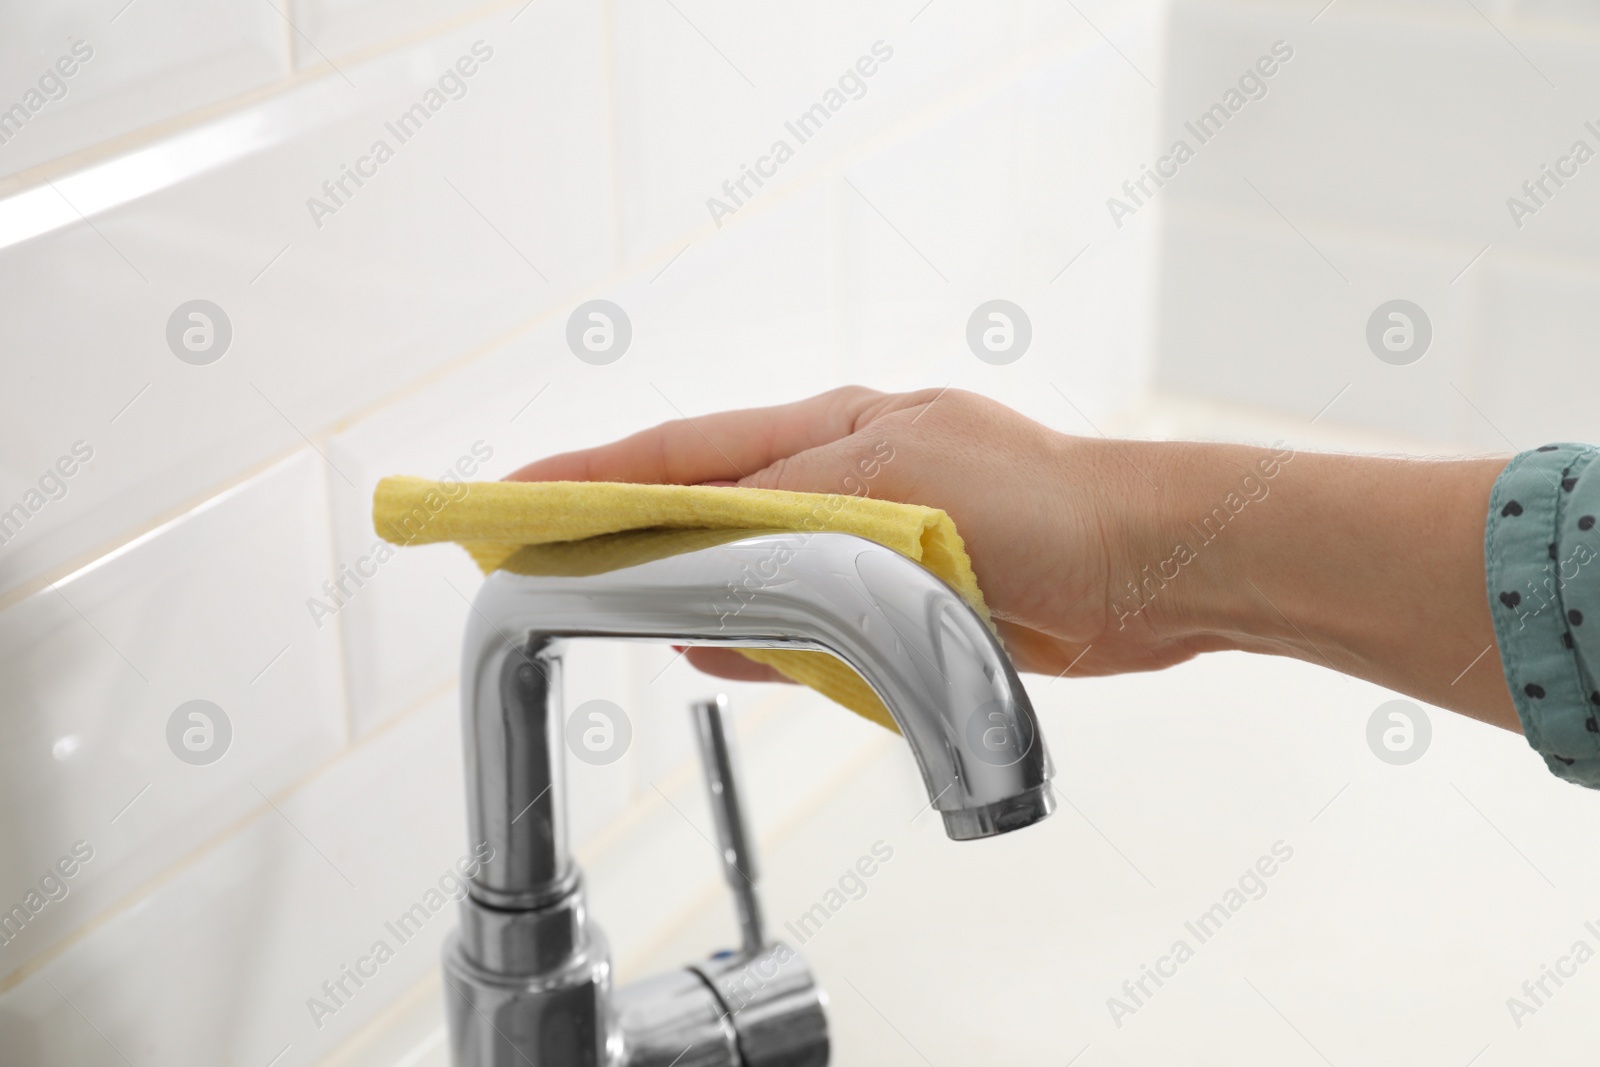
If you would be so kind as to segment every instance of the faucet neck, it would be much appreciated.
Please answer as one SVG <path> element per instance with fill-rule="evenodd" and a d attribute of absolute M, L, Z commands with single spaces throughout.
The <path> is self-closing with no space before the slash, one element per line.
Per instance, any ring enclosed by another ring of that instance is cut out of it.
<path fill-rule="evenodd" d="M 487 843 L 495 858 L 476 875 L 470 891 L 481 903 L 504 909 L 536 909 L 571 892 L 577 872 L 570 855 L 566 811 L 565 763 L 561 749 L 563 721 L 561 641 L 550 636 L 524 636 L 519 640 L 504 636 L 469 649 L 471 675 L 463 678 L 465 717 L 469 830 L 474 844 Z"/>

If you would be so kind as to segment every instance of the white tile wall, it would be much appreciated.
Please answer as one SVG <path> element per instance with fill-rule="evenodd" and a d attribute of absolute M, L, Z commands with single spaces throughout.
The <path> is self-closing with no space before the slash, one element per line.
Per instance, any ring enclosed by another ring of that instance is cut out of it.
<path fill-rule="evenodd" d="M 1147 379 L 1150 279 L 1146 271 L 1150 230 L 1137 223 L 1120 233 L 1106 231 L 1102 201 L 1128 164 L 1150 148 L 1145 120 L 1154 115 L 1155 96 L 1116 52 L 1095 36 L 1075 39 L 1067 55 L 961 106 L 844 169 L 835 190 L 841 222 L 839 335 L 844 356 L 857 379 L 888 389 L 950 384 L 991 394 L 1042 421 L 1085 431 L 1084 416 L 1092 420 L 1128 401 Z M 995 368 L 974 358 L 965 336 L 968 319 L 979 304 L 997 298 L 1012 300 L 1028 314 L 1034 334 L 1029 348 L 1016 363 Z M 1146 55 L 1151 41 L 1136 36 L 1121 43 L 1131 54 Z M 1094 106 L 1078 106 L 1093 93 Z"/>
<path fill-rule="evenodd" d="M 48 906 L 0 951 L 0 984 L 133 889 L 145 885 L 262 805 L 262 793 L 279 792 L 342 748 L 346 738 L 337 637 L 313 632 L 296 594 L 315 585 L 324 569 L 328 550 L 324 476 L 314 455 L 304 452 L 211 501 L 206 507 L 0 612 L 4 709 L 2 852 L 6 853 L 0 895 L 9 910 L 78 839 L 95 851 L 63 901 Z M 181 762 L 167 746 L 168 721 L 179 706 L 196 698 L 214 702 L 231 722 L 232 740 L 219 761 L 199 767 Z"/>
<path fill-rule="evenodd" d="M 1290 218 L 1326 217 L 1391 233 L 1463 242 L 1545 242 L 1554 247 L 1575 247 L 1580 237 L 1555 230 L 1589 232 L 1596 201 L 1580 179 L 1563 191 L 1551 210 L 1565 220 L 1556 226 L 1514 228 L 1504 201 L 1582 135 L 1595 43 L 1565 40 L 1558 34 L 1520 35 L 1510 43 L 1470 9 L 1429 17 L 1337 5 L 1312 26 L 1280 4 L 1264 9 L 1184 2 L 1174 7 L 1171 33 L 1186 46 L 1172 50 L 1165 89 L 1163 140 L 1186 135 L 1183 126 L 1216 102 L 1275 41 L 1284 40 L 1296 52 L 1267 83 L 1267 97 L 1248 103 L 1180 172 L 1161 197 L 1266 210 L 1246 178 Z M 1517 39 L 1538 70 L 1518 55 Z M 1553 89 L 1539 71 L 1566 90 Z"/>
<path fill-rule="evenodd" d="M 798 6 L 781 13 L 693 4 L 674 6 L 639 2 L 618 5 L 616 45 L 619 163 L 633 179 L 622 190 L 623 239 L 634 256 L 714 224 L 707 198 L 722 197 L 722 183 L 740 178 L 742 165 L 755 166 L 777 141 L 785 141 L 795 154 L 749 201 L 752 206 L 916 108 L 926 107 L 930 97 L 955 93 L 1015 57 L 1019 47 L 1016 8 L 980 9 L 952 6 L 925 12 L 914 3 L 859 5 L 840 3 Z M 820 132 L 803 140 L 784 127 L 826 97 L 864 56 L 872 74 L 846 82 Z"/>
<path fill-rule="evenodd" d="M 1159 37 L 1147 31 L 1154 8 L 1150 3 L 1105 0 L 1080 5 L 1086 16 L 1053 4 L 935 5 L 913 2 L 871 5 L 813 4 L 781 12 L 688 5 L 618 4 L 616 41 L 619 160 L 630 179 L 619 192 L 628 258 L 681 244 L 689 235 L 729 221 L 706 202 L 715 197 L 741 215 L 838 159 L 864 150 L 875 138 L 924 125 L 929 118 L 1010 81 L 1019 73 L 1089 47 L 1115 55 L 1095 28 L 1104 29 L 1136 66 L 1154 68 Z M 779 140 L 794 152 L 768 179 L 730 195 L 721 190 L 772 151 Z M 831 109 L 820 130 L 786 128 L 820 101 Z M 1118 66 L 1117 89 L 1140 76 L 1128 66 Z"/>
<path fill-rule="evenodd" d="M 1544 19 L 1483 7 L 1480 14 L 1455 5 L 1335 5 L 1313 23 L 1293 4 L 1239 5 L 1184 0 L 1173 7 L 1162 124 L 1166 136 L 1188 136 L 1182 125 L 1223 93 L 1246 64 L 1280 38 L 1296 53 L 1268 83 L 1269 95 L 1246 105 L 1157 196 L 1165 209 L 1156 382 L 1226 401 L 1313 415 L 1349 384 L 1326 417 L 1446 443 L 1503 451 L 1562 436 L 1584 436 L 1590 423 L 1576 392 L 1551 395 L 1550 382 L 1587 380 L 1573 353 L 1583 350 L 1600 207 L 1600 187 L 1582 168 L 1518 229 L 1505 201 L 1580 138 L 1599 151 L 1600 138 L 1586 129 L 1599 38 Z M 1420 303 L 1433 322 L 1434 345 L 1420 363 L 1397 369 L 1373 358 L 1363 337 L 1367 318 L 1379 304 L 1396 297 Z"/>
<path fill-rule="evenodd" d="M 415 377 L 480 347 L 611 268 L 611 207 L 598 12 L 586 5 L 557 3 L 532 8 L 513 25 L 498 20 L 458 29 L 404 52 L 350 67 L 349 74 L 378 89 L 362 93 L 328 77 L 303 91 L 358 95 L 360 105 L 327 124 L 305 113 L 305 100 L 281 98 L 262 105 L 260 122 L 312 124 L 294 144 L 255 154 L 62 229 L 0 251 L 10 279 L 0 298 L 16 352 L 39 356 L 19 367 L 29 398 L 6 403 L 12 437 L 0 483 L 7 506 L 79 437 L 96 447 L 97 465 L 65 498 L 42 511 L 0 555 L 0 590 L 14 588 L 102 546 L 113 531 L 136 527 L 394 393 Z M 217 363 L 193 367 L 174 358 L 164 338 L 168 317 L 179 304 L 199 296 L 221 305 L 233 325 L 232 345 Z M 385 128 L 480 39 L 496 53 L 412 142 L 401 145 Z M 377 139 L 393 140 L 396 154 L 337 214 L 314 226 L 305 202 Z M 522 101 L 572 93 L 567 105 L 528 113 Z M 545 262 L 545 280 L 528 263 Z"/>
<path fill-rule="evenodd" d="M 1481 440 L 1470 403 L 1482 405 L 1473 347 L 1473 310 L 1481 299 L 1483 274 L 1470 274 L 1452 285 L 1450 279 L 1473 253 L 1430 245 L 1382 244 L 1343 228 L 1307 222 L 1300 226 L 1304 239 L 1279 218 L 1195 210 L 1186 204 L 1169 208 L 1163 240 L 1163 271 L 1184 281 L 1167 289 L 1162 303 L 1160 377 L 1165 384 L 1194 394 L 1296 412 L 1308 421 L 1317 416 L 1388 428 L 1416 437 L 1465 442 Z M 1374 307 L 1394 298 L 1412 299 L 1427 311 L 1434 330 L 1430 348 L 1419 362 L 1395 367 L 1376 359 L 1366 344 L 1366 323 Z"/>
<path fill-rule="evenodd" d="M 1487 264 L 1482 284 L 1482 367 L 1477 385 L 1485 419 L 1493 422 L 1490 433 L 1506 436 L 1520 449 L 1552 441 L 1589 441 L 1600 439 L 1600 414 L 1592 402 L 1596 344 L 1600 332 L 1600 264 L 1595 261 L 1559 262 L 1509 255 Z"/>
<path fill-rule="evenodd" d="M 286 76 L 289 68 L 288 26 L 273 5 L 224 0 L 176 4 L 167 0 L 105 3 L 69 0 L 44 6 L 12 5 L 0 12 L 0 108 L 25 107 L 4 128 L 5 140 L 0 145 L 0 179 L 78 152 L 88 152 L 145 128 L 235 97 Z"/>
<path fill-rule="evenodd" d="M 183 1063 L 268 1062 L 289 1047 L 280 1063 L 311 1064 L 436 964 L 439 946 L 454 917 L 443 910 L 404 945 L 386 933 L 383 923 L 419 900 L 469 847 L 465 843 L 459 736 L 453 698 L 435 699 L 294 791 L 269 791 L 274 806 L 260 805 L 242 828 L 175 871 L 161 888 L 120 909 L 6 994 L 0 1034 L 18 1062 L 92 1064 L 135 1062 Z M 395 952 L 379 974 L 318 1028 L 306 1001 L 320 995 L 320 986 L 382 938 Z"/>
<path fill-rule="evenodd" d="M 751 206 L 749 214 L 729 223 L 721 232 L 687 244 L 677 259 L 641 272 L 606 292 L 629 312 L 635 329 L 632 346 L 605 383 L 605 404 L 645 424 L 741 406 L 774 403 L 836 386 L 851 377 L 833 348 L 837 293 L 833 235 L 836 225 L 826 186 L 815 184 L 791 192 L 777 191 L 769 203 Z"/>

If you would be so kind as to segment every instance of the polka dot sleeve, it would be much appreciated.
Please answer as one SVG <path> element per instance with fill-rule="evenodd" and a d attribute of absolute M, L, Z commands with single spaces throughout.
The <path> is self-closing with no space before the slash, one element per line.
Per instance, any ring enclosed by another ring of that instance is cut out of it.
<path fill-rule="evenodd" d="M 1527 740 L 1557 776 L 1578 784 L 1600 789 L 1600 689 L 1594 673 L 1600 666 L 1600 532 L 1594 528 L 1600 512 L 1600 450 L 1586 444 L 1548 445 L 1516 456 L 1498 478 L 1491 495 L 1485 538 L 1488 596 L 1503 667 Z"/>

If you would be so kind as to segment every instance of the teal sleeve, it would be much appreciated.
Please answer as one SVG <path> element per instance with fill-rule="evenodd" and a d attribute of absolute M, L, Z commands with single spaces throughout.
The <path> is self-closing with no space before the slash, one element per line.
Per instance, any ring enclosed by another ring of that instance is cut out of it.
<path fill-rule="evenodd" d="M 1600 449 L 1580 444 L 1548 445 L 1516 456 L 1498 478 L 1491 494 L 1485 534 L 1487 591 L 1503 669 L 1528 741 L 1558 777 L 1592 788 L 1600 788 L 1600 692 L 1594 669 L 1600 665 L 1600 532 L 1594 528 L 1600 512 Z"/>

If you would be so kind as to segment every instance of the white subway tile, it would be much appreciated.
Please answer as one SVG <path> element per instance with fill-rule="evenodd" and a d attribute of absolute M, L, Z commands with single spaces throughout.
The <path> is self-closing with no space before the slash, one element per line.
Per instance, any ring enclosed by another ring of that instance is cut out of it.
<path fill-rule="evenodd" d="M 8 910 L 80 839 L 94 852 L 62 902 L 49 904 L 0 950 L 0 977 L 10 974 L 135 887 L 148 882 L 248 812 L 338 749 L 346 734 L 336 638 L 314 632 L 298 599 L 323 574 L 328 553 L 326 491 L 319 460 L 305 450 L 193 512 L 0 613 L 9 741 L 3 746 L 5 809 L 33 816 L 9 821 L 2 850 L 9 856 L 0 885 L 0 899 Z M 196 728 L 191 747 L 218 752 L 216 761 L 196 765 L 179 758 L 170 738 Z M 198 699 L 221 707 L 227 730 L 213 713 L 213 735 L 177 709 Z"/>
<path fill-rule="evenodd" d="M 1506 255 L 1486 261 L 1481 290 L 1480 333 L 1482 369 L 1472 382 L 1473 400 L 1482 409 L 1483 417 L 1474 416 L 1474 440 L 1482 447 L 1509 452 L 1558 441 L 1600 442 L 1600 414 L 1593 403 L 1596 339 L 1600 334 L 1600 269 L 1587 262 L 1554 261 L 1525 256 Z"/>
<path fill-rule="evenodd" d="M 293 6 L 296 32 L 293 39 L 295 66 L 300 69 L 338 62 L 341 56 L 407 37 L 429 29 L 447 25 L 474 10 L 490 6 L 482 0 L 296 0 Z M 514 8 L 502 15 L 507 18 L 518 11 Z"/>
<path fill-rule="evenodd" d="M 630 707 L 636 708 L 634 723 L 638 745 L 633 763 L 633 796 L 647 799 L 675 773 L 700 759 L 689 710 L 692 703 L 721 694 L 727 695 L 734 721 L 741 724 L 747 716 L 775 715 L 784 716 L 816 714 L 812 704 L 797 705 L 795 687 L 778 683 L 736 682 L 704 674 L 666 645 L 636 645 Z M 817 702 L 824 707 L 832 706 L 824 699 Z M 572 693 L 568 701 L 582 698 Z"/>
<path fill-rule="evenodd" d="M 1338 4 L 1312 26 L 1287 8 L 1234 6 L 1188 0 L 1174 7 L 1159 133 L 1163 145 L 1181 138 L 1196 152 L 1156 198 L 1207 207 L 1271 210 L 1263 198 L 1289 216 L 1455 242 L 1506 244 L 1588 255 L 1600 230 L 1600 176 L 1584 166 L 1536 217 L 1518 226 L 1507 203 L 1548 164 L 1555 166 L 1578 138 L 1600 151 L 1600 138 L 1583 126 L 1600 115 L 1560 106 L 1561 100 L 1593 97 L 1600 42 L 1532 31 L 1456 4 L 1448 17 L 1424 18 L 1392 9 Z M 1250 65 L 1281 39 L 1295 52 L 1265 83 L 1266 96 L 1248 102 L 1203 142 L 1185 126 L 1222 101 Z"/>
<path fill-rule="evenodd" d="M 219 102 L 288 76 L 288 26 L 271 5 L 225 0 L 178 5 L 142 3 L 103 5 L 70 0 L 45 7 L 10 6 L 0 13 L 0 68 L 7 72 L 0 99 L 9 121 L 0 126 L 0 177 L 10 175 Z"/>
<path fill-rule="evenodd" d="M 833 317 L 836 296 L 832 233 L 826 188 L 811 186 L 783 195 L 720 231 L 686 242 L 675 260 L 646 263 L 604 294 L 627 310 L 633 322 L 633 343 L 625 357 L 609 367 L 615 381 L 611 395 L 642 413 L 646 424 L 732 408 L 783 402 L 829 388 L 840 381 Z"/>
<path fill-rule="evenodd" d="M 1465 247 L 1414 246 L 1295 218 L 1292 201 L 1282 205 L 1299 232 L 1277 215 L 1217 214 L 1170 206 L 1162 251 L 1160 344 L 1155 381 L 1161 387 L 1237 403 L 1370 426 L 1446 443 L 1471 441 L 1476 416 L 1461 395 L 1474 379 L 1474 312 L 1483 262 L 1462 274 L 1474 253 Z M 1390 365 L 1368 347 L 1367 324 L 1380 305 L 1399 298 L 1420 305 L 1432 325 L 1428 351 L 1410 365 Z"/>
<path fill-rule="evenodd" d="M 1112 117 L 1151 111 L 1148 87 L 1131 75 L 1122 58 L 1097 39 L 1065 58 L 958 109 L 849 167 L 839 187 L 841 345 L 854 377 L 884 388 L 959 387 L 991 395 L 1043 421 L 1089 433 L 1083 422 L 1125 402 L 1144 380 L 1155 235 L 1148 219 L 1115 230 L 1101 204 L 1148 142 L 1138 123 Z M 1031 326 L 1030 346 L 1013 363 L 997 366 L 981 361 L 968 342 L 968 323 L 981 304 L 1001 298 L 1020 305 Z M 1105 109 L 1073 108 L 1071 102 L 1092 94 L 1106 100 Z"/>
<path fill-rule="evenodd" d="M 1022 5 L 822 4 L 777 17 L 773 11 L 681 5 L 681 13 L 661 5 L 634 3 L 619 7 L 616 33 L 623 234 L 629 259 L 682 240 L 718 220 L 708 201 L 714 197 L 738 212 L 861 144 L 883 130 L 955 101 L 1006 66 L 1098 35 L 1081 19 Z M 722 186 L 756 166 L 772 172 L 762 186 L 725 193 Z M 1123 5 L 1090 5 L 1104 23 L 1118 32 Z M 789 129 L 817 104 L 829 109 L 825 122 Z M 793 156 L 782 163 L 763 162 L 781 140 Z M 863 80 L 852 73 L 858 62 L 872 73 Z"/>
<path fill-rule="evenodd" d="M 46 466 L 81 438 L 97 450 L 94 470 L 33 519 L 0 557 L 0 589 L 14 588 L 344 419 L 591 282 L 611 265 L 610 206 L 597 10 L 559 3 L 536 5 L 514 25 L 471 26 L 347 72 L 361 85 L 379 85 L 353 112 L 323 125 L 297 107 L 262 104 L 261 121 L 312 124 L 266 150 L 106 212 L 0 252 L 10 284 L 0 300 L 16 349 L 40 353 L 29 406 L 14 415 L 0 507 L 9 507 Z M 182 363 L 167 346 L 167 322 L 180 304 L 198 297 L 217 303 L 231 322 L 231 346 L 207 367 Z M 401 145 L 387 127 L 479 41 L 495 52 L 425 129 Z M 306 203 L 381 137 L 399 147 L 389 161 L 317 228 Z M 527 100 L 566 98 L 561 108 L 526 109 Z M 306 92 L 330 91 L 324 79 Z"/>
<path fill-rule="evenodd" d="M 569 825 L 572 846 L 579 849 L 621 816 L 632 798 L 632 769 L 648 745 L 647 719 L 653 710 L 632 701 L 634 659 L 628 645 L 613 641 L 572 641 L 567 647 L 563 665 L 563 728 L 576 717 L 577 743 L 587 753 L 586 732 L 597 729 L 593 759 L 610 762 L 594 762 L 579 757 L 571 729 L 567 731 L 566 780 Z M 594 718 L 595 711 L 582 709 L 587 702 L 604 701 L 622 710 L 622 722 L 617 722 L 613 708 L 600 708 L 601 721 Z"/>
<path fill-rule="evenodd" d="M 1579 27 L 1592 32 L 1592 28 L 1600 23 L 1600 13 L 1593 5 L 1582 0 L 1505 0 L 1514 7 L 1520 19 L 1566 27 Z M 1538 26 L 1543 31 L 1547 26 Z"/>
<path fill-rule="evenodd" d="M 24 1049 L 29 1063 L 121 1064 L 119 1053 L 141 1063 L 265 1063 L 286 1050 L 282 1063 L 314 1063 L 437 965 L 439 944 L 455 923 L 455 906 L 445 901 L 405 943 L 384 925 L 418 902 L 433 907 L 429 893 L 470 849 L 465 828 L 459 740 L 453 698 L 440 698 L 287 794 L 268 789 L 273 807 L 257 799 L 252 820 L 127 910 L 120 911 L 0 998 L 0 1033 L 8 1050 Z M 336 1004 L 321 988 L 382 939 L 394 953 L 375 977 Z M 307 1006 L 314 996 L 336 1009 L 330 1017 Z"/>

